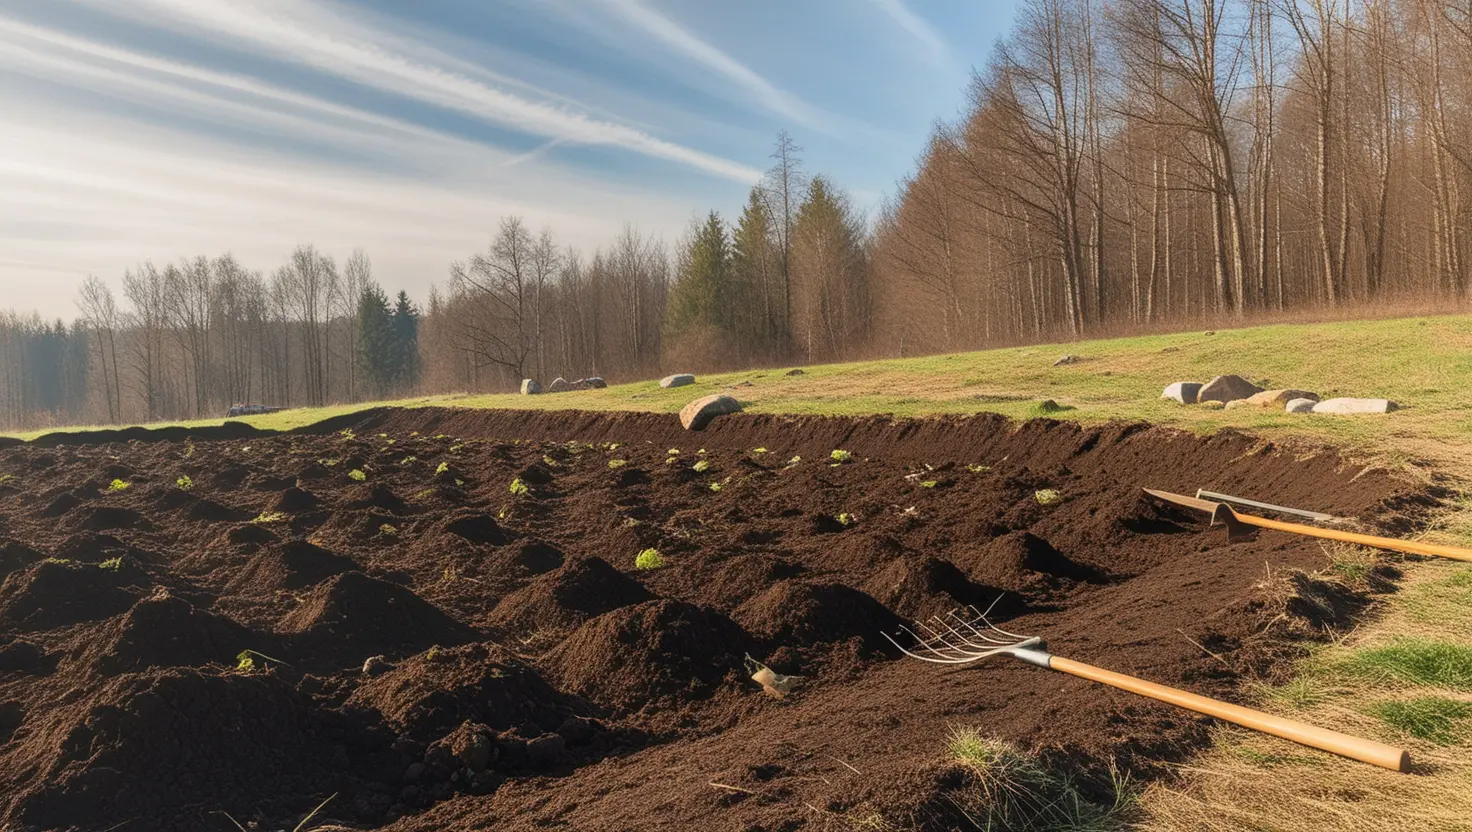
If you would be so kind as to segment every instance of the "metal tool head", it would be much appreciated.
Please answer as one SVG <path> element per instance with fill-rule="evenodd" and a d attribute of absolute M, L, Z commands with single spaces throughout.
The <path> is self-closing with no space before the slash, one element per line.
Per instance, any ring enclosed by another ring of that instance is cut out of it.
<path fill-rule="evenodd" d="M 1168 503 L 1205 512 L 1210 515 L 1210 525 L 1223 525 L 1227 528 L 1229 542 L 1237 542 L 1254 538 L 1257 530 L 1252 526 L 1242 521 L 1231 507 L 1224 503 L 1148 488 L 1143 490 L 1152 497 Z"/>
<path fill-rule="evenodd" d="M 991 607 L 984 613 L 969 605 L 963 610 L 950 612 L 944 616 L 933 616 L 928 622 L 916 622 L 916 629 L 901 628 L 914 642 L 907 647 L 887 633 L 883 636 L 906 656 L 928 662 L 942 664 L 966 664 L 1000 654 L 1018 655 L 1029 652 L 1038 653 L 1046 649 L 1041 638 L 1024 636 L 1005 631 L 991 624 L 986 617 Z"/>

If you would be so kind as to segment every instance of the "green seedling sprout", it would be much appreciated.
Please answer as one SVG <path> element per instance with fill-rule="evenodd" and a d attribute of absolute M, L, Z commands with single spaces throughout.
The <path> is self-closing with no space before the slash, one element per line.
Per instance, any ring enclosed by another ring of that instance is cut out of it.
<path fill-rule="evenodd" d="M 990 470 L 990 466 L 981 464 L 968 464 L 966 469 L 972 473 L 978 474 L 987 472 Z"/>
<path fill-rule="evenodd" d="M 519 477 L 514 479 L 509 486 L 509 492 L 513 495 L 518 496 L 523 496 L 529 493 L 529 487 Z"/>
<path fill-rule="evenodd" d="M 650 570 L 659 568 L 665 565 L 664 559 L 660 553 L 656 548 L 647 548 L 638 554 L 635 559 L 635 568 L 641 570 Z"/>
<path fill-rule="evenodd" d="M 836 519 L 839 524 L 845 527 L 852 525 L 855 521 L 854 516 L 847 512 L 844 512 L 837 515 Z"/>
<path fill-rule="evenodd" d="M 932 489 L 936 487 L 939 481 L 933 480 L 927 480 L 917 483 L 923 488 Z"/>
<path fill-rule="evenodd" d="M 764 447 L 759 447 L 752 450 L 751 453 L 755 455 L 760 455 L 768 453 L 768 449 Z"/>
<path fill-rule="evenodd" d="M 130 487 L 131 483 L 123 480 L 115 478 L 110 483 L 107 490 L 111 492 L 119 492 L 127 490 Z"/>
<path fill-rule="evenodd" d="M 1062 501 L 1063 497 L 1059 491 L 1052 489 L 1043 489 L 1035 492 L 1035 499 L 1038 504 L 1043 506 L 1052 505 Z"/>
<path fill-rule="evenodd" d="M 435 476 L 441 476 L 448 472 L 449 467 L 447 462 L 442 461 L 437 467 L 435 471 Z"/>
<path fill-rule="evenodd" d="M 187 475 L 182 475 L 176 479 L 176 486 L 182 491 L 188 492 L 193 489 L 194 484 L 191 478 Z"/>
<path fill-rule="evenodd" d="M 113 557 L 98 563 L 98 568 L 105 570 L 116 571 L 120 569 L 122 564 L 122 557 Z"/>
<path fill-rule="evenodd" d="M 385 523 L 379 526 L 379 534 L 388 537 L 396 537 L 398 534 L 398 529 L 392 524 Z"/>
<path fill-rule="evenodd" d="M 718 492 L 722 490 L 723 486 L 720 482 L 716 482 L 712 481 L 714 482 L 709 483 L 709 489 L 714 492 Z"/>
<path fill-rule="evenodd" d="M 348 473 L 348 477 L 353 480 L 358 482 L 362 482 L 366 480 L 366 475 L 361 469 L 354 469 Z"/>
<path fill-rule="evenodd" d="M 356 438 L 356 435 L 351 428 L 345 428 L 339 432 L 341 437 L 344 441 L 350 441 Z"/>
<path fill-rule="evenodd" d="M 337 458 L 322 458 L 318 460 L 318 463 L 326 467 L 334 467 L 338 465 L 341 460 Z"/>
<path fill-rule="evenodd" d="M 710 467 L 710 460 L 702 459 L 694 463 L 692 467 L 693 470 L 699 473 L 707 471 Z"/>
<path fill-rule="evenodd" d="M 610 459 L 607 464 L 609 469 L 614 469 L 622 467 L 627 464 L 627 460 L 623 459 Z"/>
<path fill-rule="evenodd" d="M 251 522 L 257 524 L 264 524 L 278 522 L 284 520 L 286 516 L 284 513 L 275 511 L 263 511 L 255 518 Z"/>
<path fill-rule="evenodd" d="M 836 449 L 831 452 L 830 457 L 836 464 L 844 464 L 852 461 L 852 452 L 841 449 Z"/>

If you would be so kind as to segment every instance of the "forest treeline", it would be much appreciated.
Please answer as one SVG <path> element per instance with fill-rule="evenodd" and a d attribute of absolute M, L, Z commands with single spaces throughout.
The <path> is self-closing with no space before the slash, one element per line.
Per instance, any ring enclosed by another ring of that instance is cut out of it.
<path fill-rule="evenodd" d="M 214 416 L 235 402 L 308 405 L 437 392 L 514 390 L 522 378 L 603 376 L 616 381 L 687 370 L 912 354 L 1287 315 L 1404 304 L 1459 306 L 1472 288 L 1472 4 L 1465 0 L 1023 0 L 1014 29 L 975 71 L 965 111 L 956 121 L 938 123 L 911 174 L 873 216 L 862 216 L 838 182 L 808 173 L 793 138 L 779 134 L 769 170 L 736 216 L 702 215 L 671 245 L 632 226 L 591 255 L 561 246 L 550 229 L 531 229 L 517 217 L 500 219 L 482 251 L 466 254 L 418 306 L 403 293 L 390 302 L 361 250 L 341 261 L 306 244 L 270 274 L 248 269 L 229 255 L 128 268 L 118 286 L 93 276 L 81 287 L 72 323 L 10 313 L 0 316 L 0 423 L 10 427 Z"/>

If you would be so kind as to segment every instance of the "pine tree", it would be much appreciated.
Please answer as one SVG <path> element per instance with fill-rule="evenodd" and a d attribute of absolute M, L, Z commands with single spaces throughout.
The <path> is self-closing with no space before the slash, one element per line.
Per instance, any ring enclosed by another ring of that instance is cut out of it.
<path fill-rule="evenodd" d="M 725 226 L 717 212 L 711 211 L 704 222 L 693 230 L 681 259 L 680 270 L 670 295 L 665 321 L 665 332 L 668 337 L 707 334 L 728 329 L 731 318 L 732 251 Z"/>
<path fill-rule="evenodd" d="M 358 300 L 356 317 L 358 340 L 357 344 L 358 358 L 363 382 L 375 395 L 384 396 L 392 389 L 396 372 L 397 361 L 393 320 L 387 297 L 377 284 L 370 282 L 363 290 Z"/>
<path fill-rule="evenodd" d="M 418 340 L 419 314 L 405 291 L 399 290 L 392 318 L 392 340 L 394 356 L 393 386 L 398 393 L 411 390 L 418 385 L 421 369 Z"/>
<path fill-rule="evenodd" d="M 735 322 L 739 337 L 754 354 L 776 357 L 786 352 L 784 325 L 786 313 L 786 298 L 781 265 L 781 246 L 765 194 L 759 186 L 751 190 L 747 204 L 733 232 L 732 249 L 732 270 L 740 301 L 736 308 L 740 318 Z"/>

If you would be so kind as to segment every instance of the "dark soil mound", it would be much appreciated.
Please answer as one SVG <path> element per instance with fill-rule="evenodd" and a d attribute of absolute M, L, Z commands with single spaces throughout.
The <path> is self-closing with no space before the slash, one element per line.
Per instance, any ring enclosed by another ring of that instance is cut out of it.
<path fill-rule="evenodd" d="M 491 613 L 490 620 L 493 625 L 508 633 L 525 633 L 536 629 L 573 627 L 588 619 L 619 608 L 650 600 L 651 595 L 639 582 L 625 575 L 602 559 L 591 557 L 571 561 L 504 598 Z"/>
<path fill-rule="evenodd" d="M 271 510 L 291 514 L 295 514 L 313 510 L 319 507 L 321 502 L 315 495 L 310 492 L 297 487 L 291 487 L 282 491 Z"/>
<path fill-rule="evenodd" d="M 0 646 L 0 673 L 11 672 L 34 672 L 43 668 L 47 658 L 44 650 L 32 642 L 20 639 L 13 639 Z"/>
<path fill-rule="evenodd" d="M 236 593 L 249 589 L 258 591 L 285 590 L 297 590 L 312 586 L 330 578 L 357 569 L 357 564 L 350 559 L 336 554 L 304 540 L 293 540 L 270 548 L 255 555 L 229 586 Z"/>
<path fill-rule="evenodd" d="M 395 657 L 421 651 L 435 645 L 450 646 L 474 640 L 474 633 L 406 588 L 354 571 L 337 576 L 318 587 L 304 602 L 281 621 L 281 628 L 309 651 L 331 656 L 343 666 L 359 663 L 369 655 L 383 654 Z"/>
<path fill-rule="evenodd" d="M 211 480 L 212 485 L 224 489 L 233 489 L 237 488 L 246 481 L 250 474 L 249 468 L 239 464 L 231 464 L 222 468 L 212 475 Z"/>
<path fill-rule="evenodd" d="M 198 522 L 237 522 L 251 518 L 249 513 L 208 499 L 199 499 L 191 504 L 185 513 L 186 518 Z"/>
<path fill-rule="evenodd" d="M 896 631 L 902 622 L 871 596 L 842 584 L 790 580 L 781 582 L 737 608 L 732 617 L 752 634 L 772 644 L 801 648 L 818 643 L 842 642 L 857 637 L 873 647 L 884 643 L 882 634 Z"/>
<path fill-rule="evenodd" d="M 541 462 L 536 462 L 521 469 L 516 476 L 525 484 L 531 486 L 544 486 L 549 484 L 554 480 L 554 475 L 550 467 Z"/>
<path fill-rule="evenodd" d="M 631 712 L 670 698 L 700 698 L 708 695 L 720 682 L 741 676 L 744 655 L 750 648 L 750 639 L 739 626 L 715 610 L 678 601 L 660 600 L 615 610 L 584 623 L 547 657 L 547 664 L 557 674 L 565 690 L 581 695 L 614 712 Z"/>
<path fill-rule="evenodd" d="M 139 512 L 131 508 L 114 506 L 96 506 L 82 509 L 73 513 L 72 525 L 77 528 L 93 531 L 100 531 L 130 529 L 147 529 L 152 527 L 148 520 Z"/>
<path fill-rule="evenodd" d="M 422 741 L 439 737 L 467 720 L 479 722 L 498 730 L 527 729 L 531 735 L 556 729 L 568 715 L 576 710 L 575 703 L 553 689 L 536 670 L 515 658 L 499 646 L 484 642 L 420 653 L 405 660 L 393 670 L 358 687 L 347 704 L 379 711 L 392 727 Z"/>
<path fill-rule="evenodd" d="M 68 723 L 35 734 L 36 740 L 63 735 L 59 749 L 37 749 L 32 753 L 49 762 L 29 792 L 17 795 L 0 827 L 110 829 L 122 818 L 146 818 L 149 830 L 198 830 L 201 806 L 243 817 L 262 810 L 302 810 L 316 791 L 328 791 L 325 748 L 313 740 L 314 725 L 303 702 L 287 684 L 268 674 L 216 676 L 180 669 L 154 675 L 124 676 L 101 693 L 88 711 L 72 711 Z"/>
<path fill-rule="evenodd" d="M 509 532 L 502 528 L 495 518 L 484 514 L 464 514 L 451 519 L 442 526 L 443 530 L 473 543 L 498 546 L 508 543 L 513 537 Z"/>
<path fill-rule="evenodd" d="M 137 593 L 124 588 L 125 577 L 123 570 L 103 569 L 91 564 L 47 560 L 9 575 L 0 586 L 0 625 L 31 631 L 44 630 L 85 621 L 94 621 L 120 614 L 132 606 Z"/>
<path fill-rule="evenodd" d="M 243 627 L 224 617 L 196 608 L 181 598 L 162 594 L 138 601 L 118 623 L 114 632 L 101 646 L 96 659 L 96 667 L 102 673 L 113 674 L 155 667 L 185 667 L 219 663 L 233 664 L 235 655 L 246 648 L 269 648 Z"/>
<path fill-rule="evenodd" d="M 388 487 L 380 484 L 376 484 L 366 488 L 366 493 L 355 497 L 345 504 L 348 508 L 362 510 L 376 510 L 398 515 L 404 514 L 411 511 L 411 506 Z"/>
<path fill-rule="evenodd" d="M 67 492 L 57 496 L 43 509 L 42 514 L 47 517 L 59 517 L 82 505 L 85 501 L 75 493 Z"/>
<path fill-rule="evenodd" d="M 925 621 L 934 616 L 947 617 L 953 610 L 971 619 L 967 609 L 974 606 L 978 611 L 990 609 L 992 621 L 999 621 L 1023 611 L 1024 605 L 1019 597 L 996 588 L 974 583 L 952 563 L 931 557 L 907 556 L 895 560 L 866 583 L 865 590 L 886 607 L 905 618 L 914 621 Z"/>
<path fill-rule="evenodd" d="M 990 541 L 979 552 L 958 558 L 958 563 L 966 567 L 972 576 L 983 583 L 1009 590 L 1020 591 L 1056 585 L 1060 579 L 1076 581 L 1095 581 L 1103 579 L 1098 571 L 1074 561 L 1056 549 L 1047 541 L 1026 531 L 1011 533 Z"/>
<path fill-rule="evenodd" d="M 12 540 L 6 540 L 0 547 L 0 579 L 14 572 L 25 568 L 35 563 L 45 559 L 45 555 L 20 542 Z"/>
<path fill-rule="evenodd" d="M 234 545 L 246 545 L 250 544 L 259 545 L 269 544 L 277 540 L 277 536 L 264 526 L 259 524 L 244 524 L 231 529 L 227 534 L 227 541 Z"/>
<path fill-rule="evenodd" d="M 719 598 L 722 608 L 733 608 L 777 582 L 797 577 L 803 573 L 803 567 L 790 561 L 765 553 L 738 555 L 721 564 L 714 574 L 704 581 L 710 593 L 710 597 Z"/>
<path fill-rule="evenodd" d="M 537 541 L 527 541 L 520 546 L 514 560 L 518 566 L 533 574 L 542 574 L 558 568 L 565 563 L 565 555 L 556 547 L 546 543 Z"/>

